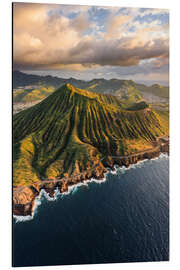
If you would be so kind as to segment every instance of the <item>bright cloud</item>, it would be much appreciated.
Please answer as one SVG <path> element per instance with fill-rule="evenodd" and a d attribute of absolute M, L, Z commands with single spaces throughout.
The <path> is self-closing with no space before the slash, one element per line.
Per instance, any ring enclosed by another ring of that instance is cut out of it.
<path fill-rule="evenodd" d="M 169 37 L 168 10 L 106 7 L 77 6 L 38 4 L 15 3 L 13 9 L 13 28 L 14 68 L 24 70 L 63 70 L 69 72 L 77 71 L 86 78 L 90 74 L 101 74 L 105 77 L 110 73 L 112 77 L 116 77 L 118 68 L 122 72 L 123 68 L 131 75 L 142 75 L 144 80 L 146 75 L 157 78 L 157 69 L 160 78 L 165 78 L 168 82 L 169 50 Z M 150 69 L 148 71 L 146 61 L 151 61 Z M 96 73 L 91 72 L 93 68 Z"/>

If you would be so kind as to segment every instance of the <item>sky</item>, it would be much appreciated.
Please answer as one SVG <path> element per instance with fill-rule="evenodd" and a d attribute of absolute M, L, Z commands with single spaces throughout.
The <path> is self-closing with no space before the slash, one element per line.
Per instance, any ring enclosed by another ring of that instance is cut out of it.
<path fill-rule="evenodd" d="M 110 79 L 114 78 L 121 79 L 130 79 L 149 84 L 154 83 L 169 84 L 169 11 L 165 9 L 132 8 L 114 7 L 46 4 L 14 3 L 13 8 L 13 69 L 18 70 L 33 74 L 50 75 L 66 78 L 72 77 L 84 80 L 90 80 L 96 78 L 101 78 Z"/>

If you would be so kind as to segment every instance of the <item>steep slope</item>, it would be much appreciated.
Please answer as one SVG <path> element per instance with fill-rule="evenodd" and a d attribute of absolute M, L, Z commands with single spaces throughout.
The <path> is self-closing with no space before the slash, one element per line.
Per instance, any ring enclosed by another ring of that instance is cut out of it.
<path fill-rule="evenodd" d="M 131 109 L 125 109 L 123 104 L 115 96 L 100 94 L 76 88 L 70 84 L 66 84 L 38 104 L 30 108 L 15 115 L 13 121 L 13 143 L 14 147 L 13 158 L 13 181 L 14 185 L 29 185 L 45 179 L 67 178 L 67 181 L 73 181 L 68 178 L 84 172 L 81 178 L 89 178 L 92 174 L 88 174 L 88 170 L 96 166 L 93 173 L 97 177 L 102 176 L 106 166 L 112 166 L 112 156 L 121 156 L 130 154 L 147 149 L 151 148 L 156 138 L 163 135 L 168 134 L 168 124 L 164 118 L 150 108 L 147 104 L 133 105 Z"/>

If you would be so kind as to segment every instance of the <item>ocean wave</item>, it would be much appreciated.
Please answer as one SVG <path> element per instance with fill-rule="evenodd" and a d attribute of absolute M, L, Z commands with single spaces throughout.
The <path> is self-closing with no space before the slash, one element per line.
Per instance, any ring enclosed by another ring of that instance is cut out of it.
<path fill-rule="evenodd" d="M 34 202 L 34 204 L 32 216 L 28 215 L 29 216 L 21 216 L 13 215 L 13 219 L 14 218 L 16 223 L 20 222 L 24 222 L 31 221 L 37 213 L 38 208 L 41 204 L 42 200 L 42 197 L 51 202 L 51 201 L 55 201 L 59 198 L 63 198 L 63 197 L 71 194 L 72 195 L 76 192 L 77 192 L 80 187 L 85 186 L 87 187 L 90 184 L 94 183 L 101 184 L 106 182 L 108 178 L 107 176 L 110 174 L 113 175 L 121 175 L 125 173 L 129 170 L 143 167 L 146 162 L 149 161 L 153 162 L 153 161 L 161 159 L 167 159 L 169 158 L 168 154 L 162 153 L 158 157 L 148 160 L 150 159 L 145 159 L 141 161 L 139 161 L 135 164 L 132 164 L 128 167 L 116 165 L 114 165 L 113 171 L 109 168 L 107 168 L 107 172 L 103 175 L 105 175 L 103 179 L 99 180 L 94 178 L 89 179 L 70 186 L 68 187 L 68 191 L 61 193 L 60 192 L 58 188 L 56 188 L 54 192 L 54 196 L 52 197 L 43 189 L 41 190 L 39 194 L 36 198 Z"/>
<path fill-rule="evenodd" d="M 15 218 L 15 223 L 24 222 L 25 222 L 29 221 L 33 219 L 33 216 L 28 215 L 26 216 L 21 216 L 13 215 L 14 220 Z"/>
<path fill-rule="evenodd" d="M 138 168 L 142 168 L 147 162 L 151 162 L 161 159 L 168 159 L 169 157 L 169 155 L 165 153 L 161 153 L 159 156 L 151 159 L 147 159 L 141 160 L 134 164 L 129 165 L 128 167 L 124 166 L 115 165 L 114 168 L 116 170 L 110 170 L 110 173 L 113 174 L 117 174 L 121 173 L 122 174 L 129 170 Z"/>
<path fill-rule="evenodd" d="M 41 190 L 40 193 L 35 199 L 33 208 L 32 215 L 23 216 L 13 215 L 13 217 L 16 223 L 23 222 L 31 221 L 34 217 L 37 212 L 38 207 L 41 205 L 41 201 L 43 190 Z"/>
<path fill-rule="evenodd" d="M 103 179 L 99 180 L 98 180 L 94 178 L 90 178 L 92 179 L 85 180 L 82 182 L 80 182 L 76 184 L 72 185 L 68 187 L 68 191 L 64 192 L 65 193 L 60 193 L 61 197 L 75 193 L 78 189 L 78 188 L 82 186 L 86 186 L 87 188 L 88 184 L 94 183 L 92 182 L 99 184 L 101 184 L 105 182 L 106 181 L 106 177 L 107 173 L 105 173 L 105 177 Z"/>
<path fill-rule="evenodd" d="M 48 202 L 56 201 L 59 197 L 62 198 L 65 196 L 72 194 L 77 191 L 79 187 L 84 186 L 88 186 L 89 183 L 93 183 L 94 182 L 100 184 L 105 182 L 106 180 L 106 176 L 101 180 L 99 180 L 92 178 L 83 182 L 82 182 L 69 186 L 67 191 L 61 194 L 58 188 L 55 189 L 54 196 L 52 197 L 43 189 L 42 188 L 39 194 L 35 199 L 33 208 L 32 215 L 22 216 L 13 215 L 13 219 L 14 218 L 16 223 L 23 222 L 31 221 L 35 216 L 37 213 L 38 207 L 41 205 L 43 196 Z M 107 174 L 106 172 L 105 176 Z"/>

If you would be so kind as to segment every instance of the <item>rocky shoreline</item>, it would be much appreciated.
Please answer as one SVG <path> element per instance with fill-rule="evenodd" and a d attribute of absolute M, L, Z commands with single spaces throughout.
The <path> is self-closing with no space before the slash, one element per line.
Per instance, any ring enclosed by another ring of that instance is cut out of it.
<path fill-rule="evenodd" d="M 55 189 L 57 189 L 57 187 L 61 194 L 68 191 L 68 187 L 79 183 L 89 179 L 94 178 L 100 181 L 104 178 L 104 174 L 107 172 L 106 167 L 114 169 L 114 165 L 129 167 L 131 164 L 135 164 L 140 161 L 147 159 L 151 159 L 157 157 L 159 157 L 160 153 L 169 153 L 169 138 L 162 137 L 157 139 L 155 143 L 153 148 L 148 150 L 139 152 L 140 153 L 135 153 L 131 155 L 119 157 L 110 157 L 107 162 L 102 163 L 100 162 L 95 167 L 94 171 L 84 172 L 70 179 L 51 180 L 41 181 L 37 183 L 30 186 L 13 187 L 13 214 L 17 216 L 28 216 L 28 215 L 32 216 L 34 207 L 35 198 L 39 195 L 41 190 L 44 189 L 48 193 L 50 197 L 53 197 Z"/>

